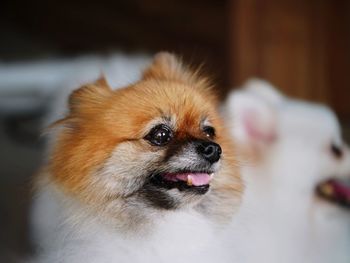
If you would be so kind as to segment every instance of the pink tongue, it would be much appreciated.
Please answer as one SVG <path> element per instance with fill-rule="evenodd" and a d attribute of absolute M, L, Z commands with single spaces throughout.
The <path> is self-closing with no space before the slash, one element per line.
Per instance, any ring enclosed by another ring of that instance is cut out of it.
<path fill-rule="evenodd" d="M 210 182 L 211 178 L 209 174 L 205 173 L 185 173 L 181 174 L 168 174 L 164 176 L 169 180 L 174 181 L 186 181 L 187 183 L 188 179 L 192 182 L 192 185 L 197 186 L 208 185 Z"/>
<path fill-rule="evenodd" d="M 328 182 L 332 185 L 335 192 L 335 196 L 336 194 L 338 198 L 343 198 L 347 200 L 350 200 L 350 190 L 349 186 L 346 185 L 339 181 L 335 180 L 331 180 Z"/>

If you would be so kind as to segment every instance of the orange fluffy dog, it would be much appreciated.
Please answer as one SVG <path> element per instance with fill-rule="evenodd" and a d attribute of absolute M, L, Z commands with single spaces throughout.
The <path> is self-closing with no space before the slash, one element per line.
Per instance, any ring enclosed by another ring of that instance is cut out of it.
<path fill-rule="evenodd" d="M 49 161 L 38 181 L 38 192 L 33 209 L 34 235 L 40 248 L 36 262 L 209 262 L 230 260 L 225 257 L 218 227 L 223 227 L 230 219 L 239 204 L 242 187 L 233 152 L 234 148 L 224 129 L 216 108 L 216 100 L 206 79 L 190 70 L 170 54 L 161 52 L 145 71 L 141 80 L 134 84 L 118 90 L 111 90 L 104 79 L 82 87 L 72 93 L 69 99 L 69 115 L 56 123 L 59 128 Z"/>

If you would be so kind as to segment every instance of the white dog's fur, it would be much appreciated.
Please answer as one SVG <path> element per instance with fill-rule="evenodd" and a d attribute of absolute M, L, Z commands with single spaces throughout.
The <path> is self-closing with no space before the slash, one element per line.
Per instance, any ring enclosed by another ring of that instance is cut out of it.
<path fill-rule="evenodd" d="M 327 107 L 288 98 L 279 93 L 271 84 L 261 80 L 254 79 L 247 82 L 243 88 L 231 93 L 224 108 L 226 119 L 232 126 L 232 136 L 241 144 L 243 169 L 242 173 L 246 186 L 241 210 L 234 219 L 233 230 L 230 234 L 233 242 L 232 247 L 233 262 L 249 263 L 322 262 L 335 263 L 350 262 L 350 214 L 341 208 L 319 199 L 315 195 L 315 188 L 318 183 L 330 177 L 350 177 L 350 152 L 347 146 L 342 140 L 338 122 L 333 112 Z M 345 152 L 339 161 L 331 155 L 330 143 L 338 144 Z"/>

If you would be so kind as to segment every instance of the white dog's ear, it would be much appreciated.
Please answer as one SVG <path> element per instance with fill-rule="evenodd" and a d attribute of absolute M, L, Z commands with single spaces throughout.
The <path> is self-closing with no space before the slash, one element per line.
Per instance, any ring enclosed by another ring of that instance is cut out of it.
<path fill-rule="evenodd" d="M 277 122 L 278 120 L 277 111 L 274 106 L 257 95 L 246 91 L 247 90 L 241 90 L 230 93 L 224 111 L 226 115 L 226 120 L 230 123 L 231 133 L 237 142 L 244 146 L 248 146 L 259 147 L 268 145 L 274 142 L 277 137 Z"/>
<path fill-rule="evenodd" d="M 277 105 L 284 101 L 285 99 L 284 95 L 275 87 L 270 83 L 264 80 L 256 78 L 251 78 L 243 85 L 243 89 L 250 93 L 255 95 L 273 105 Z"/>

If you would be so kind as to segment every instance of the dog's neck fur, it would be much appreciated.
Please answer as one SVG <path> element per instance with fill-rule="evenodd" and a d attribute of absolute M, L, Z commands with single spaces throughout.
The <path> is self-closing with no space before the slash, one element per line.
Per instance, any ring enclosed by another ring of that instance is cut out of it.
<path fill-rule="evenodd" d="M 77 262 L 85 257 L 88 262 L 150 262 L 155 260 L 159 262 L 192 262 L 201 258 L 205 262 L 209 262 L 225 255 L 221 252 L 221 245 L 216 241 L 220 231 L 213 222 L 191 207 L 175 211 L 159 211 L 148 214 L 144 223 L 138 222 L 137 227 L 127 232 L 124 224 L 117 226 L 108 223 L 103 214 L 95 214 L 85 209 L 81 204 L 71 198 L 52 182 L 46 182 L 47 186 L 38 193 L 33 211 L 34 219 L 34 229 L 35 239 L 39 241 L 38 246 L 45 249 L 40 262 Z M 67 249 L 73 253 L 67 256 Z M 175 254 L 179 252 L 182 256 L 176 257 Z M 83 253 L 91 254 L 90 258 Z M 173 255 L 175 258 L 167 258 Z"/>

